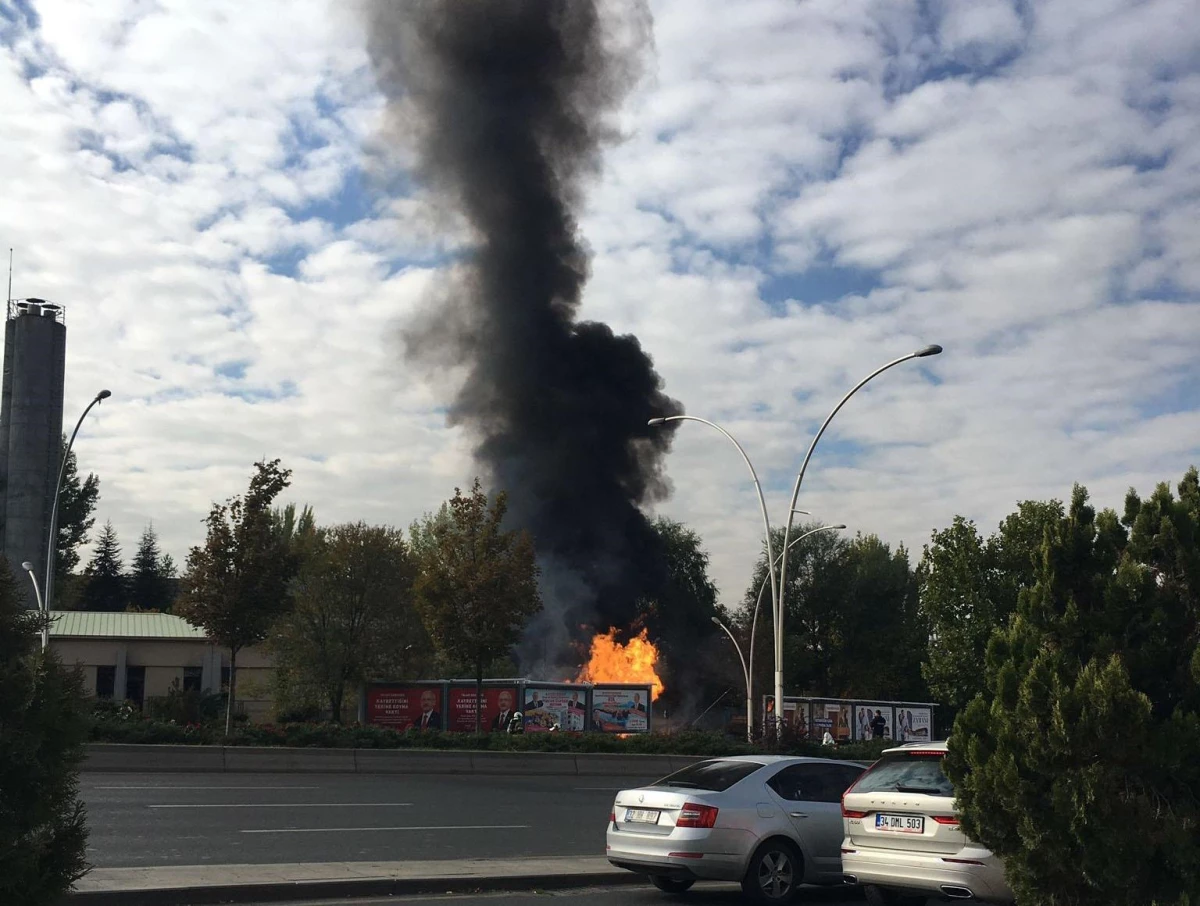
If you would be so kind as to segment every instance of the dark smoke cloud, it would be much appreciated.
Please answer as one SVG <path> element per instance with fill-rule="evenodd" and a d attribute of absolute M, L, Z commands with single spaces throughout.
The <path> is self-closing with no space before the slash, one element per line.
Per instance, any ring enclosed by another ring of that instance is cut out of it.
<path fill-rule="evenodd" d="M 650 42 L 650 16 L 643 2 L 624 2 L 601 10 L 593 0 L 374 0 L 368 3 L 369 52 L 379 85 L 389 103 L 392 133 L 415 152 L 415 174 L 439 203 L 458 213 L 472 229 L 472 249 L 439 292 L 434 312 L 406 335 L 406 355 L 420 363 L 464 367 L 466 378 L 450 410 L 450 421 L 474 435 L 476 457 L 497 487 L 509 491 L 512 522 L 532 531 L 539 549 L 546 611 L 532 627 L 523 651 L 526 670 L 554 672 L 578 663 L 570 643 L 591 635 L 580 626 L 630 626 L 639 596 L 652 595 L 664 578 L 662 552 L 639 506 L 667 496 L 661 463 L 672 432 L 647 428 L 647 419 L 683 411 L 662 389 L 662 382 L 635 336 L 617 336 L 605 324 L 575 320 L 590 263 L 575 220 L 587 180 L 599 170 L 601 148 L 616 137 L 609 117 L 638 79 Z"/>

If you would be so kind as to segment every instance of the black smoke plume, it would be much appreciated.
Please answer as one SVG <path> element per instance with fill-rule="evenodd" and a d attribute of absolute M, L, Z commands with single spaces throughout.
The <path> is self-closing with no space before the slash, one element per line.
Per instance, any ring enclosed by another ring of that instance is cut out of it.
<path fill-rule="evenodd" d="M 599 628 L 631 626 L 641 597 L 652 597 L 665 578 L 662 550 L 639 506 L 668 494 L 661 467 L 672 431 L 647 428 L 648 418 L 680 413 L 635 336 L 617 336 L 604 324 L 576 320 L 590 261 L 576 219 L 587 180 L 598 172 L 601 148 L 616 137 L 609 118 L 638 79 L 650 39 L 650 15 L 641 0 L 600 7 L 594 0 L 374 0 L 368 4 L 369 53 L 379 85 L 388 101 L 391 133 L 415 152 L 414 172 L 436 203 L 461 217 L 471 229 L 470 248 L 426 319 L 406 334 L 406 356 L 419 362 L 464 369 L 465 380 L 450 410 L 450 422 L 472 433 L 476 457 L 496 486 L 509 492 L 512 523 L 531 530 L 538 548 L 546 610 L 527 633 L 522 668 L 555 679 L 579 663 L 574 646 Z"/>

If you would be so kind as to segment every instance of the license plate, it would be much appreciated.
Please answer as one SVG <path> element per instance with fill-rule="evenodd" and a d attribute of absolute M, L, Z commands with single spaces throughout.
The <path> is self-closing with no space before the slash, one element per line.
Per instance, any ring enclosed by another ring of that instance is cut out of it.
<path fill-rule="evenodd" d="M 876 814 L 875 824 L 876 830 L 901 833 L 924 834 L 924 816 L 909 816 Z"/>
<path fill-rule="evenodd" d="M 636 809 L 627 809 L 625 817 L 625 822 L 632 823 L 657 824 L 659 820 L 660 814 L 660 810 Z"/>

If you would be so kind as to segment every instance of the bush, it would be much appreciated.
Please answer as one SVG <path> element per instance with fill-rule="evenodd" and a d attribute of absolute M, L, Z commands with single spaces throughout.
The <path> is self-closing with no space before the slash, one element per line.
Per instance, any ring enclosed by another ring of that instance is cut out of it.
<path fill-rule="evenodd" d="M 95 720 L 91 737 L 94 742 L 158 744 L 222 744 L 230 746 L 271 746 L 337 748 L 450 750 L 465 751 L 663 754 L 709 757 L 759 753 L 764 749 L 717 733 L 691 731 L 671 734 L 618 735 L 598 733 L 557 732 L 510 735 L 497 733 L 477 735 L 464 733 L 400 731 L 371 725 L 320 723 L 311 722 L 250 725 L 236 728 L 230 736 L 224 736 L 219 721 L 203 726 L 172 724 L 144 717 L 130 720 Z M 793 744 L 786 754 L 873 761 L 892 741 L 883 741 L 828 747 L 809 742 Z"/>
<path fill-rule="evenodd" d="M 222 716 L 225 703 L 225 696 L 221 694 L 181 690 L 178 678 L 172 684 L 166 696 L 149 699 L 146 703 L 145 712 L 150 718 L 170 723 L 183 724 L 197 724 L 218 719 Z"/>

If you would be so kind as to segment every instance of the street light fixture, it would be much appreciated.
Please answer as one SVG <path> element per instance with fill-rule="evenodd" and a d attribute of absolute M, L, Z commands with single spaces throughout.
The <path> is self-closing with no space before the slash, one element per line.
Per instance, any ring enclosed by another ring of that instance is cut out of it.
<path fill-rule="evenodd" d="M 752 624 L 749 647 L 749 668 L 752 676 L 753 671 L 756 629 L 757 621 L 763 595 L 767 582 L 765 576 L 757 597 L 752 619 Z M 793 547 L 810 536 L 823 531 L 838 531 L 848 528 L 845 524 L 821 526 L 808 531 L 794 539 L 790 542 L 789 547 Z M 777 698 L 776 713 L 777 718 L 781 715 L 780 706 Z M 781 584 L 786 582 L 786 576 L 780 574 Z M 748 687 L 748 698 L 751 696 Z M 778 560 L 782 560 L 782 552 Z M 805 511 L 794 511 L 803 512 L 808 515 Z"/>
<path fill-rule="evenodd" d="M 57 515 L 62 484 L 68 460 L 77 434 L 85 418 L 93 407 L 112 395 L 108 389 L 102 389 L 85 408 L 76 425 L 64 452 L 53 499 L 48 537 L 45 573 L 45 609 L 48 616 L 52 605 L 53 585 L 54 557 L 56 551 L 57 531 Z"/>
<path fill-rule="evenodd" d="M 747 692 L 746 700 L 747 704 L 747 742 L 753 742 L 753 711 L 751 691 L 751 676 L 749 667 L 736 638 L 731 631 L 715 614 L 711 619 L 714 624 L 722 629 L 730 639 L 738 654 L 742 665 Z"/>
<path fill-rule="evenodd" d="M 874 378 L 891 368 L 909 360 L 937 355 L 943 351 L 943 346 L 931 344 L 921 349 L 888 362 L 867 375 L 844 396 L 828 415 L 810 444 L 795 483 L 788 509 L 788 517 L 784 534 L 780 573 L 786 575 L 787 558 L 795 509 L 802 481 L 815 447 L 833 418 L 855 393 Z M 773 596 L 775 611 L 775 685 L 776 717 L 780 717 L 780 709 L 783 698 L 783 624 L 785 597 L 785 590 L 781 586 Z"/>
<path fill-rule="evenodd" d="M 779 588 L 777 580 L 775 559 L 769 517 L 763 492 L 753 464 L 739 442 L 726 430 L 714 422 L 694 416 L 679 415 L 675 416 L 651 418 L 648 422 L 648 426 L 653 427 L 663 425 L 670 421 L 685 420 L 700 422 L 720 432 L 737 448 L 750 472 L 759 501 L 766 544 L 773 605 L 778 609 L 778 598 Z M 791 505 L 794 509 L 796 502 L 794 498 Z M 777 669 L 781 669 L 777 661 Z M 789 526 L 791 521 L 789 513 Z"/>
<path fill-rule="evenodd" d="M 44 621 L 48 621 L 48 612 L 44 605 L 43 599 L 38 584 L 37 578 L 31 562 L 25 561 L 21 565 L 24 570 L 29 574 L 34 590 L 39 613 L 43 616 Z M 42 650 L 45 651 L 48 646 L 48 622 L 44 622 L 42 630 Z"/>

